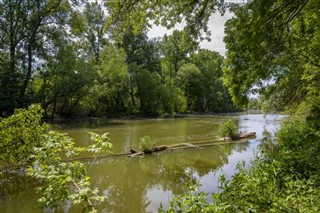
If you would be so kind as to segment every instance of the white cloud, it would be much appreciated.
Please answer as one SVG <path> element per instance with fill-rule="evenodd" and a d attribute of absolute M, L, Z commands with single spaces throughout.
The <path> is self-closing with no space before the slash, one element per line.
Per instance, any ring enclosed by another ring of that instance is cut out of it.
<path fill-rule="evenodd" d="M 228 11 L 227 10 L 223 17 L 219 12 L 213 14 L 210 18 L 208 24 L 209 29 L 212 33 L 210 42 L 205 40 L 200 43 L 200 47 L 206 49 L 212 50 L 218 52 L 222 55 L 224 56 L 226 51 L 225 45 L 223 41 L 224 33 L 224 25 L 227 20 L 231 18 L 232 18 L 233 14 Z M 164 27 L 160 26 L 154 26 L 149 30 L 148 35 L 150 38 L 161 37 L 165 35 L 166 34 L 171 35 L 174 29 L 168 30 Z M 182 30 L 182 26 L 178 26 L 174 28 L 177 29 L 181 28 Z"/>
<path fill-rule="evenodd" d="M 211 37 L 211 41 L 202 41 L 200 45 L 201 48 L 203 48 L 219 52 L 220 54 L 224 56 L 226 51 L 226 48 L 223 39 L 225 35 L 224 30 L 225 26 L 224 28 L 225 23 L 228 19 L 232 18 L 233 14 L 228 11 L 222 17 L 220 13 L 215 13 L 211 16 L 209 20 L 208 25 L 209 28 L 212 33 Z"/>

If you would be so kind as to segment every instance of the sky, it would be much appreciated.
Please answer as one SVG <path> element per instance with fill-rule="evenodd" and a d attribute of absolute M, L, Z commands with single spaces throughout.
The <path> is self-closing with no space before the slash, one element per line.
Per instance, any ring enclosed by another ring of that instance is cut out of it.
<path fill-rule="evenodd" d="M 206 40 L 202 41 L 200 44 L 200 48 L 203 48 L 211 50 L 218 52 L 222 55 L 224 56 L 226 52 L 226 50 L 225 45 L 223 41 L 224 33 L 224 25 L 227 20 L 231 18 L 232 18 L 233 14 L 227 11 L 226 12 L 223 17 L 219 12 L 213 14 L 210 18 L 208 24 L 208 26 L 212 34 L 211 36 L 211 40 L 210 42 Z M 154 26 L 150 29 L 148 33 L 148 37 L 151 38 L 161 37 L 165 35 L 166 34 L 168 35 L 173 34 L 172 33 L 174 29 L 168 30 L 164 27 L 160 26 Z M 175 29 L 182 30 L 182 26 L 177 25 Z"/>
<path fill-rule="evenodd" d="M 223 56 L 225 56 L 226 50 L 226 49 L 225 45 L 223 41 L 224 33 L 224 26 L 225 22 L 233 16 L 233 13 L 231 13 L 227 10 L 223 16 L 218 12 L 211 15 L 210 20 L 209 18 L 208 26 L 212 34 L 211 36 L 211 40 L 210 42 L 205 40 L 200 43 L 200 48 L 202 48 L 212 50 L 218 52 Z M 153 26 L 153 27 L 148 33 L 148 37 L 150 38 L 161 37 L 165 35 L 166 34 L 171 35 L 174 29 L 168 30 L 166 28 L 159 26 Z M 243 0 L 227 0 L 224 2 L 242 3 L 245 1 Z M 182 26 L 177 25 L 175 29 L 182 30 Z"/>
<path fill-rule="evenodd" d="M 227 20 L 231 18 L 232 18 L 233 14 L 229 12 L 226 12 L 222 17 L 220 13 L 216 13 L 211 16 L 209 20 L 208 26 L 212 33 L 211 37 L 211 41 L 202 41 L 200 44 L 200 48 L 204 48 L 218 52 L 222 55 L 225 56 L 226 50 L 225 44 L 223 41 L 224 35 L 224 25 Z"/>

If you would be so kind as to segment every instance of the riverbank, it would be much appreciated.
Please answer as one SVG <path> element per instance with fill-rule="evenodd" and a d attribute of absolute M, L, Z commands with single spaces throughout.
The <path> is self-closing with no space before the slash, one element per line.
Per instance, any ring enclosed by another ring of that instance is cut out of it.
<path fill-rule="evenodd" d="M 261 144 L 259 154 L 252 161 L 250 165 L 240 161 L 237 167 L 237 173 L 229 180 L 225 175 L 220 179 L 221 191 L 213 196 L 214 202 L 207 202 L 207 198 L 208 194 L 202 192 L 198 193 L 191 191 L 181 196 L 177 196 L 172 200 L 169 208 L 160 212 L 171 212 L 178 209 L 182 212 L 188 212 L 191 210 L 195 212 L 200 210 L 206 212 L 280 212 L 320 212 L 320 194 L 319 185 L 320 177 L 319 156 L 320 138 L 318 117 L 314 118 L 310 117 L 307 119 L 291 120 L 284 123 L 277 134 L 277 142 L 276 144 L 270 136 L 265 138 Z M 196 208 L 190 200 L 196 200 L 198 201 Z"/>
<path fill-rule="evenodd" d="M 159 119 L 170 119 L 187 118 L 191 118 L 197 116 L 229 116 L 247 114 L 262 114 L 264 113 L 260 110 L 249 110 L 245 111 L 241 111 L 223 112 L 214 112 L 204 113 L 200 112 L 188 113 L 163 114 L 158 116 L 138 115 L 122 115 L 120 114 L 107 116 L 97 117 L 81 117 L 63 118 L 47 119 L 43 119 L 43 121 L 49 124 L 73 123 L 87 122 L 106 121 L 106 125 L 109 122 L 115 121 L 128 120 L 138 120 Z"/>

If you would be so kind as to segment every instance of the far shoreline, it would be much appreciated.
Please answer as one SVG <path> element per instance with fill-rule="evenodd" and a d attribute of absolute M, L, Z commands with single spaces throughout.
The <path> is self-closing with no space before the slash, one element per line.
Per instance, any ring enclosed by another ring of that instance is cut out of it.
<path fill-rule="evenodd" d="M 203 112 L 185 113 L 163 114 L 158 116 L 140 115 L 114 115 L 110 116 L 92 117 L 73 117 L 63 118 L 63 117 L 51 119 L 43 119 L 44 122 L 51 125 L 60 124 L 73 124 L 85 122 L 92 122 L 101 121 L 107 123 L 136 120 L 138 121 L 141 120 L 167 119 L 171 119 L 190 118 L 200 116 L 228 116 L 247 114 L 284 114 L 280 112 L 273 112 L 265 113 L 260 110 L 247 110 L 245 111 L 222 112 L 209 112 L 205 113 Z"/>

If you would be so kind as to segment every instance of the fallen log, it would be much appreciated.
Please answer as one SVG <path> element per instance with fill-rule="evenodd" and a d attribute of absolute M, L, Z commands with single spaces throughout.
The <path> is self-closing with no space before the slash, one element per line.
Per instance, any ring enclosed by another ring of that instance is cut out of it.
<path fill-rule="evenodd" d="M 168 147 L 165 145 L 160 146 L 154 147 L 153 152 L 157 152 L 166 150 Z"/>
<path fill-rule="evenodd" d="M 142 156 L 146 153 L 142 152 L 137 152 L 132 154 L 131 153 L 130 157 L 137 157 Z"/>
<path fill-rule="evenodd" d="M 155 152 L 158 152 L 163 151 L 169 148 L 165 145 L 161 145 L 161 146 L 154 147 L 151 151 L 146 152 L 140 151 L 142 152 L 138 152 L 134 150 L 130 149 L 131 154 L 130 157 L 136 157 L 141 156 L 147 154 L 151 154 Z"/>
<path fill-rule="evenodd" d="M 239 137 L 235 140 L 230 140 L 226 141 L 225 138 L 220 138 L 208 140 L 191 142 L 187 143 L 183 143 L 168 145 L 162 145 L 154 147 L 151 152 L 146 153 L 142 151 L 135 151 L 137 150 L 130 149 L 130 154 L 129 152 L 125 153 L 118 153 L 114 154 L 97 156 L 83 157 L 65 160 L 64 159 L 65 162 L 69 161 L 82 160 L 88 160 L 94 158 L 100 159 L 115 156 L 119 156 L 138 157 L 146 155 L 144 154 L 149 154 L 162 151 L 169 150 L 187 149 L 190 148 L 199 148 L 216 145 L 221 145 L 231 143 L 235 143 L 246 142 L 248 141 L 243 139 L 247 138 L 252 137 L 255 137 L 256 133 L 255 132 L 252 132 L 248 133 L 243 133 L 239 134 Z"/>
<path fill-rule="evenodd" d="M 193 144 L 187 143 L 184 143 L 180 144 L 188 147 L 197 148 L 201 148 L 198 146 Z"/>
<path fill-rule="evenodd" d="M 250 132 L 248 133 L 240 133 L 237 137 L 237 139 L 241 139 L 245 138 L 254 137 L 256 136 L 256 132 Z"/>
<path fill-rule="evenodd" d="M 130 149 L 130 153 L 133 154 L 138 152 L 132 149 Z"/>
<path fill-rule="evenodd" d="M 248 133 L 240 133 L 233 138 L 229 137 L 224 137 L 223 140 L 224 141 L 228 140 L 226 141 L 238 140 L 247 138 L 256 137 L 256 132 L 250 132 Z"/>

